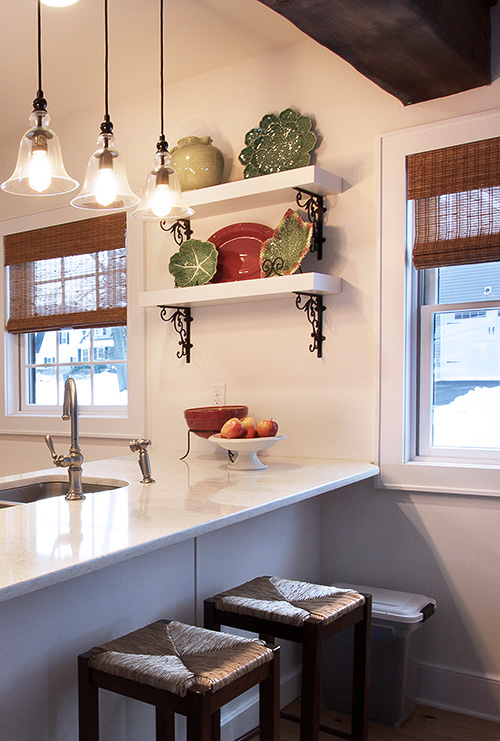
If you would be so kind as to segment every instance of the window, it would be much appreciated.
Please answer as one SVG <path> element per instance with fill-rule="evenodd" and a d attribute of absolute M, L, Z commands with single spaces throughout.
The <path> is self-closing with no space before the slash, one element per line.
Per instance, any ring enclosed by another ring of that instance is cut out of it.
<path fill-rule="evenodd" d="M 380 469 L 379 486 L 405 490 L 475 494 L 500 496 L 500 442 L 497 430 L 498 408 L 496 396 L 500 389 L 500 347 L 497 343 L 500 330 L 500 256 L 499 165 L 481 167 L 490 157 L 486 150 L 497 147 L 500 134 L 500 112 L 496 111 L 389 134 L 381 138 L 382 176 L 381 242 Z M 445 179 L 446 157 L 458 157 L 473 150 L 485 178 L 469 183 L 472 167 L 452 167 L 464 179 L 464 186 L 437 192 L 412 192 L 412 166 L 419 168 L 427 156 L 441 162 L 433 182 Z M 488 178 L 493 170 L 496 183 Z"/>
<path fill-rule="evenodd" d="M 6 298 L 0 309 L 6 332 L 5 341 L 0 348 L 0 387 L 4 387 L 4 404 L 0 406 L 0 431 L 26 435 L 67 434 L 67 423 L 61 420 L 62 388 L 66 377 L 73 376 L 77 385 L 80 414 L 80 434 L 108 438 L 137 436 L 143 428 L 144 420 L 143 318 L 136 298 L 142 287 L 142 225 L 132 220 L 129 224 L 123 212 L 84 220 L 70 207 L 43 213 L 0 222 L 6 265 Z"/>
<path fill-rule="evenodd" d="M 21 334 L 19 366 L 21 371 L 19 410 L 61 406 L 65 381 L 70 375 L 75 379 L 80 407 L 123 410 L 127 404 L 126 325 L 127 283 L 126 216 L 121 213 L 42 229 L 6 235 L 4 241 L 9 291 L 9 315 L 6 327 L 7 331 Z M 67 325 L 72 329 L 53 330 Z"/>
<path fill-rule="evenodd" d="M 475 457 L 491 456 L 500 450 L 500 442 L 493 419 L 500 410 L 497 394 L 500 383 L 500 337 L 495 333 L 500 294 L 498 263 L 500 256 L 500 138 L 496 137 L 409 155 L 407 162 L 408 238 L 414 266 L 418 269 L 419 289 L 419 343 L 417 348 L 421 359 L 418 380 L 419 407 L 415 416 L 418 427 L 417 455 L 429 455 L 461 457 L 473 450 Z"/>

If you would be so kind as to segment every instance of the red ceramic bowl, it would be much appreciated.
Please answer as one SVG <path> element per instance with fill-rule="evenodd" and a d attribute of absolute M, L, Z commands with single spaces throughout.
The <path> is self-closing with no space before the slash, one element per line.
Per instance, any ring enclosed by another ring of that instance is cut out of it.
<path fill-rule="evenodd" d="M 219 432 L 226 421 L 234 417 L 242 418 L 248 415 L 248 406 L 240 405 L 232 406 L 216 406 L 193 408 L 184 410 L 184 415 L 188 428 L 196 435 L 203 438 L 207 438 L 211 435 Z"/>

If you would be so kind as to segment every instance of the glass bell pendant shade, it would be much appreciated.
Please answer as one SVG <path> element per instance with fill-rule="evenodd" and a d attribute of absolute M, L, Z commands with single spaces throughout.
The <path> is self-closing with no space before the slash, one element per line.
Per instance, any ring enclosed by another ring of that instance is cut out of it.
<path fill-rule="evenodd" d="M 1 188 L 8 193 L 19 195 L 43 196 L 64 194 L 73 191 L 78 187 L 79 183 L 68 175 L 64 167 L 58 135 L 49 126 L 50 118 L 47 112 L 34 110 L 30 117 L 31 128 L 22 135 L 19 149 L 16 167 L 11 177 L 1 184 Z"/>
<path fill-rule="evenodd" d="M 118 211 L 134 207 L 141 200 L 129 187 L 123 159 L 114 147 L 114 141 L 112 135 L 103 132 L 97 139 L 98 148 L 91 156 L 88 162 L 85 180 L 81 190 L 71 201 L 71 205 L 78 208 L 108 211 Z"/>
<path fill-rule="evenodd" d="M 175 220 L 188 218 L 194 214 L 194 210 L 185 203 L 182 194 L 180 182 L 176 171 L 170 164 L 170 156 L 165 152 L 156 152 L 153 169 L 148 174 L 142 199 L 137 209 L 131 213 L 132 217 L 145 220 Z"/>
<path fill-rule="evenodd" d="M 79 1 L 77 0 L 41 0 L 42 4 L 52 7 L 64 7 L 69 6 L 75 4 Z"/>

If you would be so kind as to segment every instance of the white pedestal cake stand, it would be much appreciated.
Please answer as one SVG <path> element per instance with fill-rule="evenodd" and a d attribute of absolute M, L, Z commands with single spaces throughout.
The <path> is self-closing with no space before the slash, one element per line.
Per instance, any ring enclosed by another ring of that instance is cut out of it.
<path fill-rule="evenodd" d="M 257 455 L 259 451 L 270 448 L 280 441 L 284 440 L 287 436 L 283 435 L 279 435 L 272 437 L 248 438 L 235 438 L 231 439 L 221 438 L 219 433 L 208 438 L 224 449 L 237 453 L 236 461 L 228 463 L 228 468 L 235 470 L 265 470 L 268 466 L 261 462 Z"/>

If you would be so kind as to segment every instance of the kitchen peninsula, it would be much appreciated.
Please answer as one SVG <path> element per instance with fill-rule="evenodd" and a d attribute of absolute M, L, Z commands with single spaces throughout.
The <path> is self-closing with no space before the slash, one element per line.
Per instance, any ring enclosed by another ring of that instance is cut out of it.
<path fill-rule="evenodd" d="M 376 475 L 378 467 L 364 462 L 317 459 L 282 458 L 274 452 L 266 456 L 267 471 L 244 472 L 228 470 L 226 454 L 218 451 L 179 460 L 179 453 L 151 459 L 154 484 L 141 484 L 136 456 L 84 463 L 84 481 L 110 480 L 130 483 L 117 489 L 90 494 L 81 502 L 66 502 L 64 496 L 1 509 L 0 628 L 3 637 L 0 712 L 5 740 L 20 741 L 32 737 L 45 741 L 76 741 L 76 655 L 84 649 L 164 616 L 201 624 L 200 607 L 204 598 L 219 589 L 261 573 L 274 572 L 286 577 L 314 580 L 319 578 L 319 553 L 320 495 Z M 103 721 L 106 725 L 106 741 L 123 741 L 153 734 L 153 715 L 149 708 L 140 708 L 120 697 L 103 703 Z M 61 478 L 60 472 L 51 469 L 0 479 L 0 492 L 20 480 Z M 245 712 L 240 710 L 231 721 L 232 738 L 249 727 Z M 296 678 L 292 665 L 285 662 L 284 680 L 292 686 Z M 253 711 L 253 703 L 247 703 L 248 713 Z"/>

